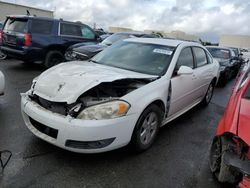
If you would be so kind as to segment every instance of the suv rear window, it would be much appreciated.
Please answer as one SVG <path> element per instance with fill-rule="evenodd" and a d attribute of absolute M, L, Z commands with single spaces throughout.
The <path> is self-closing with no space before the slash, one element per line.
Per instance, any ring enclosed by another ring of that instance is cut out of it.
<path fill-rule="evenodd" d="M 65 23 L 61 23 L 60 26 L 60 33 L 61 35 L 72 36 L 80 37 L 88 39 L 94 39 L 95 37 L 95 33 L 91 29 L 84 25 L 80 25 Z"/>
<path fill-rule="evenodd" d="M 32 33 L 43 34 L 50 34 L 52 30 L 53 24 L 53 22 L 52 21 L 44 20 L 39 20 L 33 19 L 32 22 L 31 27 L 31 31 Z"/>
<path fill-rule="evenodd" d="M 9 31 L 19 32 L 23 33 L 27 32 L 27 27 L 28 23 L 27 25 L 28 20 L 26 19 L 20 19 L 12 18 L 8 18 L 8 19 L 5 25 L 4 30 Z"/>
<path fill-rule="evenodd" d="M 81 37 L 82 36 L 81 27 L 78 25 L 69 24 L 65 23 L 61 23 L 60 28 L 60 34 L 62 35 L 77 36 Z"/>

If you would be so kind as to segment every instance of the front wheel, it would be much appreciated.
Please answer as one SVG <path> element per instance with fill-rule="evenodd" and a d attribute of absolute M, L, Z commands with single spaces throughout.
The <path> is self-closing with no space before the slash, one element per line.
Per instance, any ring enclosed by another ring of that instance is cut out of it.
<path fill-rule="evenodd" d="M 157 105 L 153 104 L 152 104 L 145 109 L 138 120 L 133 133 L 131 143 L 133 147 L 137 152 L 141 152 L 146 150 L 151 147 L 156 138 L 159 131 L 160 126 L 162 119 L 162 111 Z"/>
<path fill-rule="evenodd" d="M 215 137 L 212 144 L 210 151 L 209 162 L 210 169 L 213 174 L 220 183 L 227 183 L 234 184 L 239 182 L 240 178 L 240 173 L 235 170 L 231 167 L 226 165 L 224 161 L 224 156 L 225 152 L 228 148 L 227 149 L 228 145 L 229 144 L 223 143 L 223 139 L 219 137 Z"/>

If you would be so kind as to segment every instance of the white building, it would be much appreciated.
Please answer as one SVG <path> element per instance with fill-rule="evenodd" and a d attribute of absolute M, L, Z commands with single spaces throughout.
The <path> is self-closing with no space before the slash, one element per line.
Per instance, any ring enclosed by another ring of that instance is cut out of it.
<path fill-rule="evenodd" d="M 250 36 L 244 35 L 222 35 L 220 38 L 219 45 L 221 46 L 236 47 L 241 48 L 245 48 L 250 49 Z"/>
<path fill-rule="evenodd" d="M 0 21 L 4 21 L 5 20 L 7 15 L 26 15 L 27 11 L 27 9 L 30 13 L 30 15 L 34 15 L 44 17 L 53 17 L 53 11 L 40 9 L 38 8 L 21 5 L 10 3 L 0 1 Z"/>

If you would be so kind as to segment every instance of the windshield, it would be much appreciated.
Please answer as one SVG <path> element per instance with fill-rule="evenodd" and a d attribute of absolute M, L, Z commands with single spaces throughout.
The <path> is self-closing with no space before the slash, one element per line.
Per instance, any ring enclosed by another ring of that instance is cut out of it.
<path fill-rule="evenodd" d="M 232 49 L 235 54 L 235 56 L 238 56 L 239 54 L 239 52 L 237 48 L 232 48 Z"/>
<path fill-rule="evenodd" d="M 225 49 L 215 48 L 207 48 L 208 50 L 214 58 L 228 59 L 230 58 L 230 54 L 229 50 Z"/>
<path fill-rule="evenodd" d="M 121 41 L 107 48 L 92 58 L 92 61 L 101 64 L 119 68 L 133 71 L 146 74 L 155 75 L 161 75 L 168 67 L 171 61 L 173 53 L 176 48 L 162 45 L 142 43 Z"/>
<path fill-rule="evenodd" d="M 24 33 L 27 32 L 27 21 L 29 20 L 17 19 L 9 18 L 6 23 L 4 29 L 6 31 L 11 31 Z"/>
<path fill-rule="evenodd" d="M 106 45 L 111 45 L 116 42 L 120 40 L 130 38 L 130 35 L 132 34 L 114 34 L 108 37 L 104 40 L 100 43 L 102 43 Z"/>

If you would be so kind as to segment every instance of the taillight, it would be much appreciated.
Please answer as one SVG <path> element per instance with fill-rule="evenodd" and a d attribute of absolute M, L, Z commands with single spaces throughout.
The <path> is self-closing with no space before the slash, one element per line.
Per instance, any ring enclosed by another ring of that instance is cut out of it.
<path fill-rule="evenodd" d="M 0 30 L 0 42 L 4 41 L 3 40 L 3 30 Z"/>
<path fill-rule="evenodd" d="M 24 36 L 24 45 L 26 46 L 30 46 L 31 44 L 31 34 L 30 33 L 26 33 Z"/>

